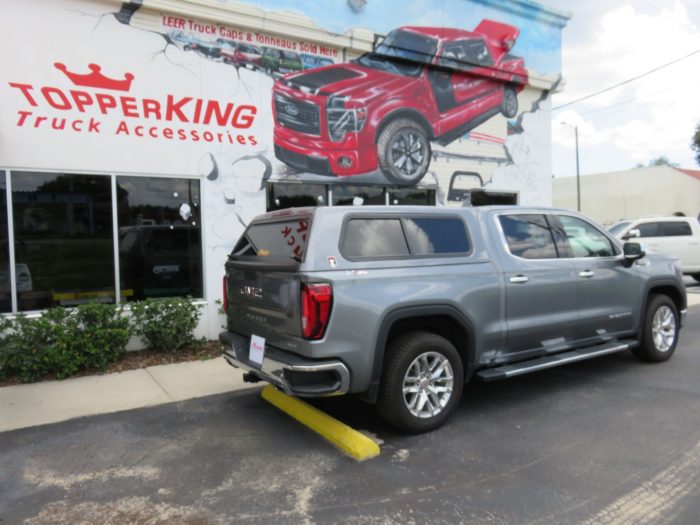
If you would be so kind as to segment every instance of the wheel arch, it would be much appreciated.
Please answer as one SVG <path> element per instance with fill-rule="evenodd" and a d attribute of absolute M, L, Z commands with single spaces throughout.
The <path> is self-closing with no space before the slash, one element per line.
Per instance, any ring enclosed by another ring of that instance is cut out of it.
<path fill-rule="evenodd" d="M 652 295 L 667 295 L 674 303 L 679 313 L 687 308 L 687 297 L 684 291 L 679 285 L 677 281 L 669 279 L 655 280 L 648 283 L 646 291 L 644 295 L 644 303 L 640 314 L 644 316 Z M 643 322 L 640 322 L 640 334 L 643 327 Z"/>
<path fill-rule="evenodd" d="M 387 114 L 383 116 L 375 133 L 374 140 L 375 145 L 379 140 L 379 138 L 384 129 L 393 121 L 400 118 L 406 118 L 415 121 L 426 133 L 430 141 L 434 140 L 435 136 L 433 129 L 426 117 L 421 113 L 415 109 L 411 108 L 398 108 L 388 112 Z"/>
<path fill-rule="evenodd" d="M 474 369 L 475 357 L 475 332 L 472 322 L 454 306 L 447 304 L 441 305 L 433 305 L 402 307 L 398 308 L 386 314 L 381 321 L 375 346 L 373 365 L 369 388 L 363 397 L 366 401 L 374 403 L 377 398 L 381 376 L 385 362 L 387 345 L 397 336 L 408 331 L 422 331 L 436 334 L 445 337 L 455 346 L 463 361 L 465 382 L 468 381 Z"/>

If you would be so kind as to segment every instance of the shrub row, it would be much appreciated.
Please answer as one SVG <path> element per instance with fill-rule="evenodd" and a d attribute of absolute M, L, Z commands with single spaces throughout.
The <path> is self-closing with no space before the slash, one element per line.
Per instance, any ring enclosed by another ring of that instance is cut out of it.
<path fill-rule="evenodd" d="M 51 373 L 60 379 L 68 377 L 86 369 L 104 370 L 124 354 L 128 341 L 132 335 L 140 337 L 146 346 L 163 351 L 175 351 L 194 343 L 194 331 L 201 313 L 199 307 L 187 299 L 170 298 L 166 299 L 152 299 L 130 304 L 131 315 L 127 317 L 122 306 L 103 304 L 88 304 L 69 309 L 58 307 L 51 308 L 38 317 L 28 317 L 22 314 L 12 318 L 0 317 L 0 379 L 16 376 L 23 382 L 33 382 Z"/>

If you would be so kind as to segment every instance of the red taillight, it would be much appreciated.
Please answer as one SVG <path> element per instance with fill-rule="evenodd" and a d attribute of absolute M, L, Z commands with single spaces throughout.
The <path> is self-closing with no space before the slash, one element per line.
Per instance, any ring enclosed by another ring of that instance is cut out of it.
<path fill-rule="evenodd" d="M 326 283 L 320 284 L 309 284 L 301 283 L 301 320 L 303 337 L 309 339 L 318 339 L 322 338 L 326 329 L 330 315 L 332 304 L 332 289 L 331 285 Z"/>
<path fill-rule="evenodd" d="M 226 275 L 224 275 L 223 280 L 223 306 L 224 314 L 228 315 L 228 307 L 227 286 L 227 279 Z"/>

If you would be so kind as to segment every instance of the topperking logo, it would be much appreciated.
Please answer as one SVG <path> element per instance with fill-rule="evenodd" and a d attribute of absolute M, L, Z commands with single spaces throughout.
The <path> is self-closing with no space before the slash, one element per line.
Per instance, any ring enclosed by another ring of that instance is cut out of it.
<path fill-rule="evenodd" d="M 18 92 L 25 106 L 17 110 L 17 127 L 53 130 L 59 132 L 69 132 L 120 136 L 163 140 L 257 145 L 256 137 L 247 133 L 254 123 L 257 112 L 257 106 L 193 97 L 177 97 L 171 94 L 158 98 L 147 98 L 129 94 L 136 76 L 129 72 L 124 73 L 121 78 L 111 78 L 103 74 L 101 66 L 94 64 L 88 64 L 89 73 L 77 73 L 69 70 L 65 64 L 58 62 L 53 65 L 73 87 L 39 86 L 30 83 L 8 82 L 9 86 Z"/>

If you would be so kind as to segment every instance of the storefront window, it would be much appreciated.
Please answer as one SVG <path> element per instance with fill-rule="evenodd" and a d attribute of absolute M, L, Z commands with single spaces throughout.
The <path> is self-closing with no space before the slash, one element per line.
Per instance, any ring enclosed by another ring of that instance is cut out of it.
<path fill-rule="evenodd" d="M 435 190 L 430 190 L 414 188 L 403 188 L 403 189 L 389 190 L 389 201 L 391 205 L 435 205 Z"/>
<path fill-rule="evenodd" d="M 11 312 L 11 295 L 9 259 L 9 243 L 7 213 L 6 192 L 6 177 L 5 172 L 0 171 L 0 313 Z"/>
<path fill-rule="evenodd" d="M 200 192 L 199 181 L 194 179 L 155 178 L 119 176 L 117 182 L 119 241 L 120 278 L 122 302 L 154 297 L 183 296 L 202 297 L 202 251 L 200 231 Z"/>
<path fill-rule="evenodd" d="M 327 189 L 326 185 L 320 184 L 270 183 L 268 187 L 267 197 L 268 201 L 267 206 L 267 211 L 272 211 L 286 208 L 312 206 L 323 206 L 327 205 Z"/>
<path fill-rule="evenodd" d="M 58 305 L 69 306 L 93 300 L 114 303 L 114 269 L 110 177 L 103 176 L 26 172 L 12 172 L 12 192 L 16 279 L 19 310 L 36 310 Z"/>
<path fill-rule="evenodd" d="M 384 188 L 379 186 L 362 186 L 344 185 L 336 185 L 332 187 L 333 206 L 359 205 L 385 205 Z"/>

